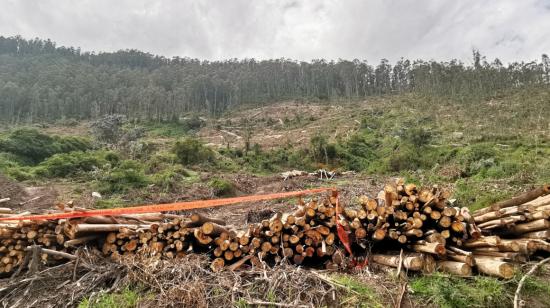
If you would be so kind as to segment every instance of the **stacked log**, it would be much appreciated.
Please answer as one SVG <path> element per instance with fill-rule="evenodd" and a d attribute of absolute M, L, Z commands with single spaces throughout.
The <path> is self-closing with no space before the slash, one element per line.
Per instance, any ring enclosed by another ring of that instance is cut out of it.
<path fill-rule="evenodd" d="M 485 243 L 480 243 L 471 249 L 477 257 L 489 257 L 503 261 L 515 261 L 522 262 L 527 260 L 538 251 L 550 252 L 550 185 L 544 185 L 514 198 L 496 203 L 488 207 L 474 212 L 473 218 L 483 233 L 491 236 L 486 237 Z"/>
<path fill-rule="evenodd" d="M 402 245 L 406 245 L 413 251 L 433 254 L 437 256 L 442 256 L 446 254 L 446 245 L 462 246 L 465 241 L 471 238 L 478 238 L 480 234 L 479 230 L 475 225 L 467 208 L 453 207 L 447 200 L 449 195 L 435 186 L 430 189 L 418 189 L 415 184 L 405 184 L 402 179 L 398 179 L 394 185 L 386 185 L 383 191 L 378 194 L 377 198 L 360 197 L 360 208 L 355 210 L 346 209 L 343 216 L 349 222 L 348 226 L 354 240 L 362 247 L 367 247 L 366 243 L 370 241 L 379 242 L 396 242 Z"/>
<path fill-rule="evenodd" d="M 251 263 L 256 264 L 262 262 L 274 263 L 285 259 L 294 264 L 323 264 L 327 268 L 337 268 L 343 264 L 343 254 L 338 247 L 338 239 L 336 235 L 336 198 L 332 196 L 321 200 L 313 199 L 306 203 L 300 200 L 299 208 L 292 214 L 276 214 L 270 219 L 257 224 L 250 225 L 246 231 L 235 234 L 234 232 L 222 232 L 214 240 L 214 255 L 217 259 L 213 261 L 212 268 L 217 269 L 222 265 L 232 260 L 234 256 L 231 252 L 231 247 L 240 255 L 251 255 Z M 226 247 L 229 242 L 229 253 Z"/>
<path fill-rule="evenodd" d="M 297 210 L 292 213 L 277 213 L 269 219 L 236 230 L 221 220 L 194 213 L 189 217 L 159 213 L 124 215 L 113 217 L 99 216 L 65 220 L 37 221 L 6 220 L 0 223 L 0 273 L 9 273 L 28 264 L 31 257 L 45 264 L 55 264 L 64 259 L 71 259 L 76 248 L 85 244 L 99 249 L 107 256 L 117 259 L 127 255 L 140 254 L 167 259 L 179 258 L 190 253 L 203 253 L 212 257 L 211 268 L 216 271 L 225 267 L 236 268 L 247 262 L 260 267 L 285 260 L 296 265 L 324 266 L 330 270 L 344 266 L 344 253 L 336 229 L 337 220 L 349 234 L 354 255 L 372 253 L 369 258 L 375 263 L 411 271 L 431 272 L 436 269 L 461 276 L 468 276 L 475 272 L 506 278 L 512 277 L 515 269 L 514 262 L 524 262 L 536 251 L 550 251 L 549 237 L 550 233 L 550 187 L 546 186 L 470 214 L 467 208 L 456 207 L 448 201 L 449 195 L 436 186 L 426 189 L 400 180 L 386 186 L 375 198 L 361 197 L 357 206 L 336 208 L 337 199 L 335 194 L 305 202 L 300 198 Z M 13 214 L 9 208 L 0 208 L 0 217 L 26 216 L 30 213 Z M 387 252 L 394 249 L 404 251 L 400 254 Z"/>

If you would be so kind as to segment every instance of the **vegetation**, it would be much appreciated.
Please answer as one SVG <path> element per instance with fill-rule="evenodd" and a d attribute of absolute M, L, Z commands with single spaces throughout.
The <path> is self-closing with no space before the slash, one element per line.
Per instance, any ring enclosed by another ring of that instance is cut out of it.
<path fill-rule="evenodd" d="M 18 129 L 10 133 L 6 138 L 0 139 L 0 152 L 10 153 L 14 155 L 23 162 L 36 164 L 53 155 L 59 153 L 67 153 L 73 151 L 83 151 L 91 148 L 90 141 L 80 137 L 52 137 L 46 134 L 41 133 L 36 129 Z"/>
<path fill-rule="evenodd" d="M 490 307 L 501 307 L 504 303 L 508 301 L 508 291 L 502 282 L 495 278 L 479 276 L 474 277 L 471 282 L 462 278 L 436 273 L 428 276 L 420 276 L 415 278 L 410 285 L 415 295 L 421 297 L 438 306 L 443 308 Z"/>
<path fill-rule="evenodd" d="M 212 162 L 214 158 L 214 154 L 212 150 L 204 146 L 201 141 L 195 138 L 188 137 L 184 139 L 177 141 L 174 146 L 173 151 L 177 157 L 180 163 L 186 165 L 202 163 Z"/>
<path fill-rule="evenodd" d="M 489 62 L 477 51 L 473 51 L 473 66 L 468 66 L 457 60 L 446 62 L 401 59 L 393 65 L 383 58 L 377 66 L 370 65 L 366 60 L 347 60 L 329 61 L 321 59 L 310 62 L 301 62 L 283 59 L 258 61 L 254 59 L 218 61 L 211 62 L 177 57 L 170 59 L 134 50 L 95 54 L 71 47 L 58 47 L 50 40 L 26 40 L 20 37 L 0 37 L 0 120 L 12 123 L 22 123 L 71 119 L 95 119 L 105 115 L 120 114 L 129 119 L 144 119 L 158 121 L 168 121 L 176 119 L 191 111 L 206 112 L 217 116 L 228 109 L 249 104 L 264 104 L 290 99 L 333 100 L 351 101 L 381 95 L 411 93 L 432 97 L 447 97 L 462 102 L 478 101 L 519 86 L 546 85 L 550 82 L 550 58 L 543 54 L 540 62 L 516 62 L 505 65 L 498 59 Z"/>
<path fill-rule="evenodd" d="M 333 278 L 336 283 L 347 288 L 348 292 L 348 296 L 342 300 L 340 304 L 345 307 L 373 307 L 380 308 L 385 306 L 379 297 L 376 292 L 371 286 L 366 283 L 359 281 L 356 277 L 349 275 L 337 275 Z"/>
<path fill-rule="evenodd" d="M 235 188 L 233 184 L 230 181 L 218 178 L 214 178 L 208 182 L 209 187 L 213 190 L 213 194 L 216 196 L 230 196 L 234 194 L 235 192 Z"/>
<path fill-rule="evenodd" d="M 120 292 L 114 293 L 104 293 L 97 297 L 92 298 L 83 300 L 78 306 L 78 308 L 103 308 L 134 307 L 138 307 L 139 303 L 143 300 L 145 296 L 141 293 L 135 290 L 127 288 Z"/>

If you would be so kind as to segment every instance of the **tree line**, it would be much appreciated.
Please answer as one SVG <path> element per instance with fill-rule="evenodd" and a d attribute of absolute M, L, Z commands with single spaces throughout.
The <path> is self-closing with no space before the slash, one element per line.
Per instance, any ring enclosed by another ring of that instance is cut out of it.
<path fill-rule="evenodd" d="M 171 120 L 189 112 L 206 112 L 215 116 L 231 108 L 245 104 L 260 105 L 282 100 L 298 99 L 317 100 L 355 100 L 378 95 L 409 93 L 452 98 L 458 101 L 469 102 L 497 95 L 504 90 L 531 85 L 546 86 L 550 83 L 550 58 L 543 54 L 540 61 L 504 63 L 497 59 L 489 61 L 474 49 L 472 66 L 455 59 L 447 62 L 401 59 L 393 64 L 384 58 L 377 65 L 359 59 L 331 61 L 319 59 L 308 62 L 285 59 L 262 60 L 248 59 L 231 59 L 223 61 L 202 61 L 197 59 L 176 57 L 170 59 L 135 50 L 123 50 L 116 52 L 84 52 L 74 47 L 58 47 L 53 41 L 38 39 L 27 40 L 20 37 L 0 37 L 0 120 L 11 123 L 50 121 L 62 119 L 92 119 L 109 114 L 122 114 L 130 118 L 158 121 Z"/>

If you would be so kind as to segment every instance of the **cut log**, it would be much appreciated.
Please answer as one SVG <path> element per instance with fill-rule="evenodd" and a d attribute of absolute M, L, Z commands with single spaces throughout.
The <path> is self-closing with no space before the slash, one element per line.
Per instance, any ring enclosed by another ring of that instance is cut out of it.
<path fill-rule="evenodd" d="M 488 247 L 494 246 L 498 246 L 500 243 L 500 238 L 497 236 L 487 236 L 485 237 L 480 237 L 479 239 L 471 241 L 468 241 L 463 244 L 466 248 Z"/>
<path fill-rule="evenodd" d="M 517 234 L 520 234 L 528 232 L 538 231 L 548 229 L 550 229 L 550 221 L 544 219 L 541 219 L 537 220 L 521 224 L 518 224 L 513 227 L 513 232 Z"/>
<path fill-rule="evenodd" d="M 421 252 L 438 255 L 441 256 L 445 255 L 446 251 L 445 246 L 441 244 L 437 243 L 424 243 L 422 244 L 415 244 L 411 245 L 411 247 L 414 251 Z"/>
<path fill-rule="evenodd" d="M 500 277 L 500 278 L 509 279 L 513 277 L 515 273 L 515 269 L 513 265 L 507 262 L 500 261 L 495 259 L 491 257 L 484 257 L 476 256 L 475 258 L 476 266 L 477 270 L 481 273 L 491 276 Z"/>
<path fill-rule="evenodd" d="M 226 224 L 225 220 L 220 219 L 216 219 L 209 217 L 203 215 L 199 213 L 193 213 L 190 218 L 193 225 L 194 226 L 198 226 L 202 225 L 207 222 L 211 222 L 220 225 L 226 225 Z"/>
<path fill-rule="evenodd" d="M 424 265 L 424 259 L 420 256 L 402 256 L 402 265 L 407 269 L 413 271 L 418 271 L 422 270 Z M 372 257 L 373 262 L 384 265 L 397 268 L 401 259 L 399 255 L 392 255 L 374 254 L 370 257 Z"/>
<path fill-rule="evenodd" d="M 550 193 L 550 184 L 546 184 L 542 186 L 535 189 L 522 194 L 511 199 L 498 202 L 488 207 L 478 210 L 473 213 L 476 215 L 481 215 L 489 212 L 498 210 L 504 208 L 520 205 L 536 199 L 539 197 Z"/>
<path fill-rule="evenodd" d="M 222 233 L 229 233 L 228 229 L 221 225 L 211 222 L 205 222 L 201 227 L 202 232 L 206 235 L 213 236 L 217 236 L 221 234 Z"/>
<path fill-rule="evenodd" d="M 546 240 L 550 240 L 550 230 L 540 230 L 542 231 L 537 231 L 524 233 L 521 235 L 523 238 L 540 239 Z"/>
<path fill-rule="evenodd" d="M 467 277 L 472 275 L 472 270 L 471 266 L 467 264 L 462 262 L 450 261 L 438 261 L 437 264 L 438 269 L 444 272 L 459 276 Z"/>

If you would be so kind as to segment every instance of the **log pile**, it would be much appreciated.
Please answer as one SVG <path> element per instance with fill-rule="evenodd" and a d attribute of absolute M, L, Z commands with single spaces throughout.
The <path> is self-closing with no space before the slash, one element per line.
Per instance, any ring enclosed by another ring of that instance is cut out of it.
<path fill-rule="evenodd" d="M 361 197 L 359 209 L 345 209 L 343 215 L 347 222 L 346 227 L 354 241 L 359 247 L 377 252 L 372 260 L 376 263 L 397 267 L 396 262 L 397 253 L 387 254 L 388 248 L 406 248 L 410 251 L 432 255 L 438 268 L 443 271 L 462 276 L 470 276 L 474 269 L 481 273 L 498 277 L 509 278 L 514 275 L 514 265 L 508 261 L 523 261 L 517 254 L 519 249 L 527 249 L 524 242 L 514 242 L 494 236 L 482 236 L 482 229 L 476 223 L 480 221 L 464 207 L 455 207 L 448 201 L 449 195 L 435 186 L 430 189 L 419 189 L 413 184 L 406 184 L 399 178 L 394 184 L 386 185 L 376 198 Z M 414 271 L 427 271 L 426 267 L 419 266 L 420 262 L 417 257 L 413 263 L 410 255 L 406 255 L 403 263 L 406 269 Z M 532 219 L 538 218 L 542 214 L 533 212 Z"/>
<path fill-rule="evenodd" d="M 538 251 L 550 251 L 550 194 L 550 187 L 546 186 L 512 199 L 501 202 L 471 214 L 467 208 L 456 207 L 448 201 L 449 195 L 436 186 L 425 190 L 399 179 L 382 190 L 375 198 L 361 197 L 355 207 L 335 207 L 338 201 L 335 194 L 305 202 L 300 197 L 297 210 L 292 213 L 275 213 L 272 217 L 236 230 L 221 220 L 195 213 L 189 216 L 156 213 L 127 215 L 114 217 L 98 216 L 65 220 L 46 221 L 8 220 L 0 223 L 0 273 L 7 273 L 33 266 L 37 261 L 48 265 L 75 258 L 73 254 L 77 247 L 84 245 L 98 249 L 115 260 L 127 255 L 139 254 L 166 259 L 176 259 L 191 253 L 208 254 L 212 258 L 211 269 L 217 271 L 225 267 L 236 268 L 246 263 L 259 267 L 283 261 L 298 265 L 307 265 L 336 269 L 346 266 L 343 246 L 337 234 L 337 222 L 341 224 L 350 239 L 354 255 L 365 255 L 374 263 L 410 271 L 432 272 L 436 269 L 461 276 L 470 276 L 475 272 L 510 279 L 514 274 L 514 262 L 522 262 Z M 30 213 L 15 214 L 8 208 L 0 208 L 0 217 L 11 217 Z"/>
<path fill-rule="evenodd" d="M 481 229 L 482 233 L 488 235 L 484 241 L 470 247 L 476 257 L 488 257 L 494 260 L 525 262 L 535 253 L 541 251 L 550 253 L 550 185 L 544 185 L 514 198 L 496 203 L 486 208 L 478 210 L 473 213 L 474 220 Z"/>
<path fill-rule="evenodd" d="M 70 258 L 76 247 L 87 244 L 101 250 L 104 255 L 117 259 L 124 255 L 142 254 L 152 257 L 171 259 L 181 257 L 189 253 L 206 253 L 212 257 L 212 270 L 219 270 L 226 265 L 238 266 L 246 262 L 259 266 L 280 261 L 284 258 L 294 264 L 302 264 L 323 265 L 327 268 L 337 268 L 344 263 L 344 255 L 339 246 L 339 242 L 335 232 L 336 221 L 335 196 L 328 196 L 320 200 L 313 199 L 306 203 L 301 201 L 298 210 L 291 214 L 276 214 L 271 218 L 256 224 L 249 224 L 245 230 L 237 231 L 226 225 L 225 221 L 212 218 L 196 213 L 188 217 L 160 213 L 125 215 L 114 217 L 99 216 L 67 220 L 49 221 L 5 221 L 0 227 L 1 244 L 0 249 L 1 272 L 8 273 L 16 268 L 29 262 L 25 257 L 31 246 L 40 245 L 50 251 L 41 255 L 42 264 L 53 264 L 64 258 Z M 3 209 L 1 215 L 13 215 L 9 209 Z M 56 254 L 52 252 L 64 253 L 64 256 Z"/>

